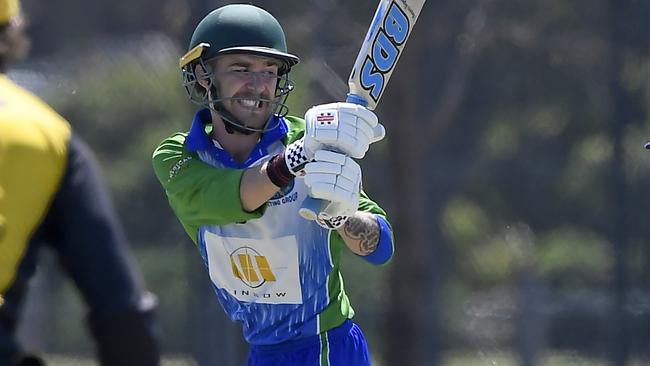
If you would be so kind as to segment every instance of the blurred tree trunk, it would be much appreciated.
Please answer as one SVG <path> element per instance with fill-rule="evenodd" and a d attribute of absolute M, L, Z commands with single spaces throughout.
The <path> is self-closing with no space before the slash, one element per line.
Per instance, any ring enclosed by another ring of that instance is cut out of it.
<path fill-rule="evenodd" d="M 516 329 L 514 342 L 521 366 L 533 366 L 538 364 L 538 358 L 547 345 L 547 336 L 546 321 L 543 310 L 544 304 L 548 303 L 544 284 L 540 280 L 536 260 L 535 245 L 535 238 L 530 226 L 520 223 L 513 226 L 506 238 L 510 247 L 516 252 L 516 264 L 514 268 L 514 283 L 513 290 L 515 291 L 517 300 Z"/>
<path fill-rule="evenodd" d="M 391 102 L 385 114 L 388 128 L 393 185 L 398 188 L 396 210 L 391 216 L 395 226 L 396 250 L 390 280 L 391 301 L 387 322 L 386 365 L 435 365 L 439 363 L 443 346 L 442 340 L 440 285 L 444 279 L 448 252 L 439 225 L 441 212 L 449 194 L 457 189 L 457 183 L 469 166 L 459 166 L 457 170 L 448 172 L 443 181 L 433 181 L 438 167 L 430 165 L 434 160 L 429 157 L 433 146 L 445 137 L 445 133 L 456 119 L 469 83 L 469 78 L 483 46 L 481 36 L 484 29 L 488 0 L 477 0 L 465 14 L 461 13 L 456 21 L 462 24 L 460 35 L 446 29 L 443 33 L 449 38 L 444 42 L 451 45 L 452 53 L 432 51 L 436 34 L 427 24 L 435 24 L 434 12 L 445 5 L 429 3 L 424 7 L 401 62 L 411 67 L 397 67 L 386 96 Z M 444 54 L 452 62 L 443 62 L 449 69 L 435 69 L 434 58 Z M 440 85 L 434 84 L 440 74 L 444 76 Z M 456 42 L 457 37 L 464 42 Z"/>
<path fill-rule="evenodd" d="M 417 348 L 419 337 L 419 328 L 429 319 L 435 318 L 433 314 L 418 314 L 426 307 L 423 298 L 425 292 L 436 292 L 434 288 L 423 286 L 428 259 L 422 253 L 423 247 L 432 245 L 425 236 L 426 228 L 427 206 L 424 202 L 425 190 L 421 162 L 416 158 L 422 150 L 422 141 L 418 138 L 418 134 L 415 98 L 409 98 L 411 85 L 415 85 L 416 72 L 407 73 L 403 69 L 391 83 L 396 92 L 391 94 L 395 99 L 392 104 L 395 108 L 388 109 L 384 114 L 387 121 L 393 121 L 389 133 L 390 164 L 395 187 L 399 187 L 400 194 L 397 194 L 396 211 L 391 216 L 394 223 L 396 242 L 396 254 L 393 261 L 389 283 L 391 298 L 387 318 L 386 365 L 417 365 Z M 427 265 L 435 267 L 434 262 Z"/>
<path fill-rule="evenodd" d="M 624 366 L 629 356 L 628 337 L 629 330 L 626 299 L 627 288 L 626 269 L 625 259 L 628 245 L 627 228 L 627 186 L 624 169 L 625 165 L 623 141 L 625 126 L 630 122 L 633 104 L 629 94 L 622 84 L 628 47 L 632 46 L 630 36 L 632 27 L 628 21 L 628 17 L 632 8 L 630 1 L 622 0 L 609 0 L 610 8 L 609 91 L 612 104 L 610 112 L 610 135 L 612 139 L 614 149 L 611 161 L 609 189 L 611 193 L 611 212 L 614 219 L 608 231 L 609 241 L 613 244 L 614 262 L 612 288 L 614 299 L 610 317 L 611 361 L 613 365 Z"/>
<path fill-rule="evenodd" d="M 427 46 L 429 42 L 427 35 L 415 32 L 409 40 L 407 51 L 401 59 L 391 80 L 385 96 L 383 115 L 388 129 L 389 157 L 392 185 L 397 189 L 394 206 L 396 210 L 390 214 L 395 230 L 396 246 L 389 279 L 390 298 L 385 345 L 385 365 L 436 365 L 440 353 L 438 316 L 439 308 L 436 304 L 439 292 L 440 257 L 434 254 L 441 243 L 430 236 L 437 221 L 438 209 L 429 198 L 427 180 L 428 160 L 422 157 L 434 142 L 427 139 L 426 130 L 431 111 L 430 85 L 422 82 L 425 73 L 434 72 L 421 67 L 423 63 L 427 63 Z M 425 27 L 415 28 L 421 31 Z"/>

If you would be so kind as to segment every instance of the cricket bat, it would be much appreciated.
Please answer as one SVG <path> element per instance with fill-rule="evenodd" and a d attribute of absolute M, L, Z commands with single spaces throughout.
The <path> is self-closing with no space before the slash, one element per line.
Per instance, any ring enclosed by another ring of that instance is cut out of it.
<path fill-rule="evenodd" d="M 424 4 L 425 0 L 380 0 L 368 31 L 364 39 L 348 80 L 349 91 L 346 101 L 364 106 L 371 110 L 375 109 L 383 93 Z M 299 212 L 302 217 L 309 220 L 316 220 L 322 205 L 322 201 L 308 196 L 300 208 Z"/>

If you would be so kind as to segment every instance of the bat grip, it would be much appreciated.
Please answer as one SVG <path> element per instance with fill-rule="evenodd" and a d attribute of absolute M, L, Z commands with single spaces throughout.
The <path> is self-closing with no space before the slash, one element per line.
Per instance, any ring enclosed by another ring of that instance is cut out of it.
<path fill-rule="evenodd" d="M 366 100 L 362 97 L 356 94 L 350 93 L 348 93 L 347 96 L 346 102 L 352 103 L 366 107 L 368 106 L 368 104 Z"/>
<path fill-rule="evenodd" d="M 299 211 L 299 215 L 308 220 L 317 220 L 318 215 L 325 203 L 322 200 L 311 197 L 308 196 L 303 202 Z M 348 93 L 347 96 L 346 102 L 361 105 L 367 108 L 368 104 L 364 98 L 356 94 Z"/>
<path fill-rule="evenodd" d="M 320 211 L 324 204 L 322 200 L 318 199 L 308 196 L 303 202 L 301 208 L 299 209 L 299 213 L 304 219 L 312 221 L 316 220 Z"/>

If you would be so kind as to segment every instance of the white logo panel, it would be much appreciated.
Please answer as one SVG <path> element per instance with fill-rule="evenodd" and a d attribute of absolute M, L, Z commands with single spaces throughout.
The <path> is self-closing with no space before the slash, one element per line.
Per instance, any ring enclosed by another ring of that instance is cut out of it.
<path fill-rule="evenodd" d="M 210 277 L 213 282 L 217 287 L 226 291 L 240 301 L 258 303 L 281 304 L 302 304 L 302 294 L 299 276 L 298 246 L 295 236 L 288 236 L 272 239 L 259 240 L 227 237 L 223 237 L 207 231 L 204 234 Z"/>

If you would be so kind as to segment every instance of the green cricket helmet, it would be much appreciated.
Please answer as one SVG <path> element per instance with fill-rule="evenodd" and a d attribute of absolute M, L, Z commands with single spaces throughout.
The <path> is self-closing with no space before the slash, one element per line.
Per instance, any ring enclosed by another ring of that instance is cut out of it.
<path fill-rule="evenodd" d="M 224 6 L 213 11 L 200 21 L 192 35 L 188 52 L 182 56 L 179 63 L 183 76 L 183 84 L 191 100 L 196 103 L 210 108 L 216 111 L 223 117 L 226 124 L 238 131 L 242 129 L 251 132 L 264 132 L 276 127 L 267 125 L 264 129 L 249 128 L 244 122 L 238 120 L 224 109 L 222 102 L 226 99 L 219 96 L 213 79 L 218 76 L 209 66 L 208 61 L 222 55 L 231 54 L 249 54 L 271 58 L 280 61 L 277 86 L 273 100 L 262 100 L 274 104 L 273 114 L 285 116 L 289 109 L 284 103 L 294 84 L 287 78 L 290 68 L 299 62 L 299 58 L 287 52 L 286 39 L 281 25 L 270 13 L 256 6 L 245 4 L 234 4 Z M 208 72 L 198 77 L 195 72 L 197 63 Z M 210 85 L 207 89 L 197 83 L 200 77 Z"/>
<path fill-rule="evenodd" d="M 280 74 L 288 72 L 290 68 L 299 62 L 299 58 L 287 52 L 285 36 L 282 28 L 278 21 L 268 12 L 256 6 L 245 4 L 235 4 L 221 7 L 213 11 L 200 21 L 192 36 L 188 52 L 180 60 L 181 67 L 199 58 L 207 60 L 223 54 L 244 53 L 260 55 L 280 60 L 284 64 L 281 68 Z"/>

